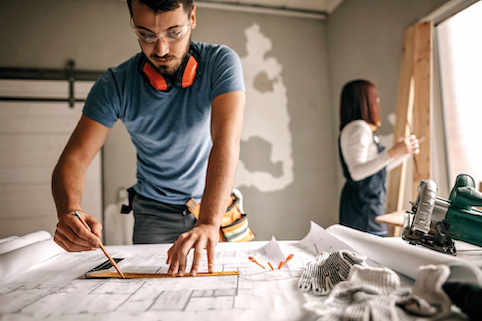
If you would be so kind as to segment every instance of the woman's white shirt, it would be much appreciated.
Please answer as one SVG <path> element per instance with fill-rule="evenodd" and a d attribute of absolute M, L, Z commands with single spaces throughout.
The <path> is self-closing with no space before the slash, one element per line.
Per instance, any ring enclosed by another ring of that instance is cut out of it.
<path fill-rule="evenodd" d="M 410 155 L 407 155 L 391 159 L 388 153 L 388 148 L 378 154 L 378 148 L 376 144 L 373 140 L 373 133 L 368 123 L 362 120 L 355 120 L 346 125 L 341 132 L 340 137 L 340 144 L 343 157 L 353 181 L 359 181 L 375 174 L 386 167 L 389 170 L 393 169 L 406 159 Z"/>

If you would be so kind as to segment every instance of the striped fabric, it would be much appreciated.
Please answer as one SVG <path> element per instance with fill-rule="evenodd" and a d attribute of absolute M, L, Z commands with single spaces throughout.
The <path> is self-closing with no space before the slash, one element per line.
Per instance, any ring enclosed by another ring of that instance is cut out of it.
<path fill-rule="evenodd" d="M 248 225 L 248 219 L 246 213 L 241 213 L 241 209 L 239 204 L 239 200 L 233 192 L 230 197 L 230 203 L 222 220 L 220 228 L 220 242 L 244 242 L 253 240 L 255 236 Z M 200 204 L 193 199 L 190 199 L 186 204 L 190 212 L 198 219 L 200 208 Z"/>
<path fill-rule="evenodd" d="M 248 220 L 246 214 L 242 214 L 242 218 L 227 226 L 221 228 L 222 234 L 223 232 L 224 237 L 227 242 L 240 242 L 249 241 L 254 239 L 254 235 L 248 226 Z"/>

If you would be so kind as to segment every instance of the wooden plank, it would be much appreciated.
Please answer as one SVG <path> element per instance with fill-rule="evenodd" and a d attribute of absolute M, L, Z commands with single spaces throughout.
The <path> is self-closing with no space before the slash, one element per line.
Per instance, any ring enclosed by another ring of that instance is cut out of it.
<path fill-rule="evenodd" d="M 398 211 L 378 216 L 376 219 L 377 222 L 386 224 L 389 229 L 391 232 L 389 236 L 397 237 L 401 236 L 402 228 L 404 223 L 404 219 L 405 211 L 401 210 L 402 211 Z"/>
<path fill-rule="evenodd" d="M 413 68 L 414 86 L 414 101 L 413 128 L 414 134 L 418 137 L 424 137 L 424 141 L 421 146 L 419 155 L 415 156 L 418 168 L 414 168 L 413 173 L 413 200 L 417 195 L 417 188 L 421 180 L 431 178 L 431 161 L 430 157 L 431 151 L 431 131 L 432 89 L 432 40 L 433 22 L 422 22 L 414 25 L 414 64 Z"/>
<path fill-rule="evenodd" d="M 406 136 L 409 132 L 406 122 L 412 112 L 413 104 L 413 85 L 412 81 L 413 65 L 413 44 L 414 28 L 411 26 L 405 30 L 403 51 L 399 81 L 397 102 L 396 111 L 396 121 L 394 129 L 394 144 L 402 137 Z M 389 181 L 387 193 L 386 212 L 389 213 L 402 210 L 405 179 L 406 173 L 406 162 L 403 162 L 401 165 L 391 171 L 389 175 Z M 393 234 L 393 231 L 389 231 L 389 233 Z"/>

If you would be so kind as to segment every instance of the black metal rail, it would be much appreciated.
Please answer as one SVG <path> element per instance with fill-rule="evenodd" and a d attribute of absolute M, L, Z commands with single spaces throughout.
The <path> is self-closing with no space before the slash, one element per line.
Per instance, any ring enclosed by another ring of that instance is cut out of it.
<path fill-rule="evenodd" d="M 96 81 L 105 71 L 81 70 L 74 70 L 75 62 L 72 60 L 68 61 L 65 69 L 25 68 L 4 67 L 0 67 L 0 79 L 31 80 L 64 80 L 69 82 L 69 97 L 63 98 L 37 97 L 5 96 L 0 96 L 0 101 L 21 101 L 44 102 L 68 102 L 70 107 L 74 106 L 75 102 L 84 102 L 85 99 L 75 99 L 74 87 L 75 81 Z"/>

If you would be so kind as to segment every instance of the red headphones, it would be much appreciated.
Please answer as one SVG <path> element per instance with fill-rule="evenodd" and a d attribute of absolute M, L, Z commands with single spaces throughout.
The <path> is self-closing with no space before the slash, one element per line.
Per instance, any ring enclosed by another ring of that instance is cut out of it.
<path fill-rule="evenodd" d="M 144 55 L 140 60 L 140 69 L 145 77 L 145 81 L 157 90 L 168 91 L 173 87 L 184 88 L 191 86 L 198 74 L 198 60 L 194 57 L 195 53 L 191 49 L 191 52 L 186 54 L 186 56 L 180 66 L 175 79 L 170 79 L 161 75 L 153 66 Z"/>

